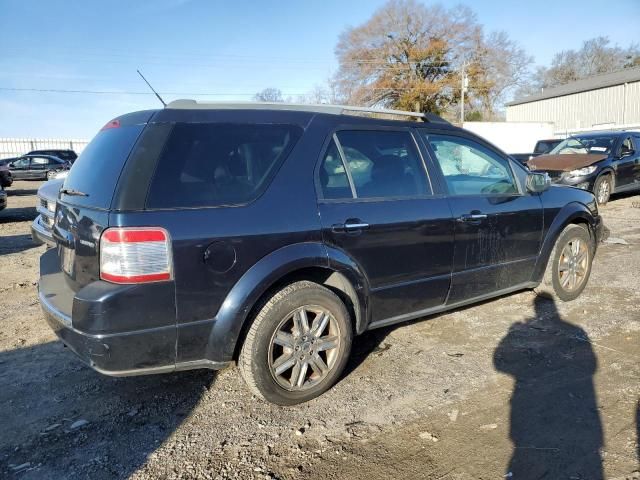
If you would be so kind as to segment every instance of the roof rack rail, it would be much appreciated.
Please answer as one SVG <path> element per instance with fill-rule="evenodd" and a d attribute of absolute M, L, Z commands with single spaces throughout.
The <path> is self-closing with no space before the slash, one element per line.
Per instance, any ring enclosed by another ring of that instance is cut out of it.
<path fill-rule="evenodd" d="M 358 114 L 402 116 L 412 118 L 418 118 L 425 122 L 445 124 L 451 124 L 435 114 L 427 114 L 423 113 L 388 109 L 379 109 L 368 107 L 348 106 L 324 104 L 304 104 L 273 102 L 200 102 L 189 99 L 180 99 L 168 103 L 166 109 L 247 109 L 270 110 L 281 110 L 300 111 L 341 115 Z"/>

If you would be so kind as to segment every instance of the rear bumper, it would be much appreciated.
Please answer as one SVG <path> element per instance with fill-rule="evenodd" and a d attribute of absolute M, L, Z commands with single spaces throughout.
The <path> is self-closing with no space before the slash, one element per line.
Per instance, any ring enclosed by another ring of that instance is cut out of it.
<path fill-rule="evenodd" d="M 146 311 L 142 311 L 140 301 L 162 303 L 152 291 L 149 299 L 139 288 L 95 282 L 75 293 L 68 285 L 58 265 L 58 257 L 55 249 L 50 249 L 41 256 L 40 267 L 39 298 L 47 323 L 64 344 L 89 366 L 102 374 L 113 376 L 127 376 L 160 373 L 197 368 L 221 369 L 227 364 L 207 361 L 199 361 L 176 364 L 176 338 L 175 309 L 161 312 L 152 310 L 151 314 L 157 322 L 158 313 L 163 313 L 168 324 L 150 327 L 121 330 L 123 321 L 130 317 L 130 325 L 145 318 Z M 120 324 L 120 331 L 87 331 L 84 327 L 105 327 L 115 322 Z"/>

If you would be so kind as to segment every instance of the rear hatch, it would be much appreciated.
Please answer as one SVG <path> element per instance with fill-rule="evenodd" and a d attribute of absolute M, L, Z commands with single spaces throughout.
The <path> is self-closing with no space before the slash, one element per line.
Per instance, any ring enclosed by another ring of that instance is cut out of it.
<path fill-rule="evenodd" d="M 57 205 L 53 235 L 57 245 L 60 264 L 69 285 L 75 291 L 90 283 L 99 279 L 99 242 L 102 231 L 108 227 L 109 213 L 118 181 L 127 160 L 153 112 L 145 111 L 125 115 L 109 122 L 86 147 L 73 165 L 60 193 Z"/>

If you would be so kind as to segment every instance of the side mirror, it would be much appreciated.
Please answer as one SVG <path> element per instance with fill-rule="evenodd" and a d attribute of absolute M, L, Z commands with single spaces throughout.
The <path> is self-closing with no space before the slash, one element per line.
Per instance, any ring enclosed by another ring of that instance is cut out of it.
<path fill-rule="evenodd" d="M 622 149 L 620 154 L 620 158 L 623 158 L 634 155 L 635 154 L 635 150 L 631 149 Z"/>
<path fill-rule="evenodd" d="M 527 190 L 532 193 L 540 193 L 545 191 L 550 188 L 551 183 L 551 179 L 547 173 L 529 173 L 527 177 L 526 186 Z"/>

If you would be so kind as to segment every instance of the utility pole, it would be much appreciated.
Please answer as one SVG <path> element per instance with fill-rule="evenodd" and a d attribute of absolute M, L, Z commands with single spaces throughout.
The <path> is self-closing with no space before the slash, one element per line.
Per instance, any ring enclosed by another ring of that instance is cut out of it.
<path fill-rule="evenodd" d="M 468 90 L 468 78 L 466 72 L 466 64 L 463 64 L 462 68 L 461 77 L 461 105 L 460 122 L 462 127 L 464 123 L 464 110 L 465 94 Z"/>

